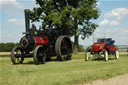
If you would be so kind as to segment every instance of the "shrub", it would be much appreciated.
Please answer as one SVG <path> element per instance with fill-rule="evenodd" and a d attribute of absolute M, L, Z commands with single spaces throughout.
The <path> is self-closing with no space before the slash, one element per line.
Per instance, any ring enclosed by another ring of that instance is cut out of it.
<path fill-rule="evenodd" d="M 9 52 L 17 45 L 19 44 L 15 43 L 0 43 L 0 52 Z"/>

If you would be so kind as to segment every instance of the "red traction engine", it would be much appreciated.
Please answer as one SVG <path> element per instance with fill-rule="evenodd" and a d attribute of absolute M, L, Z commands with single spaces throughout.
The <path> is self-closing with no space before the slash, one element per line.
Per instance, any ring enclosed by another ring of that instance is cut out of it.
<path fill-rule="evenodd" d="M 11 52 L 11 60 L 13 64 L 19 64 L 23 63 L 24 59 L 24 58 L 33 57 L 34 61 L 34 62 L 36 65 L 40 64 L 45 63 L 46 59 L 47 61 L 51 60 L 51 57 L 53 57 L 57 56 L 57 60 L 61 60 L 59 61 L 66 60 L 70 60 L 72 55 L 72 44 L 70 39 L 67 35 L 63 35 L 60 29 L 61 28 L 55 28 L 55 26 L 51 27 L 52 28 L 42 29 L 42 28 L 38 30 L 37 30 L 35 25 L 33 23 L 31 29 L 30 27 L 30 21 L 29 16 L 30 18 L 30 13 L 29 9 L 27 9 L 23 12 L 25 12 L 25 23 L 26 29 L 25 36 L 22 37 L 20 41 L 19 46 L 14 47 Z"/>
<path fill-rule="evenodd" d="M 95 56 L 102 57 L 101 55 L 105 55 L 104 56 L 105 61 L 108 61 L 108 55 L 115 55 L 115 58 L 118 59 L 119 58 L 119 54 L 117 46 L 114 45 L 114 43 L 115 41 L 110 38 L 101 38 L 103 39 L 98 39 L 96 43 L 95 43 L 91 46 L 88 47 L 85 52 L 85 59 L 87 62 L 89 58 L 87 58 L 91 55 L 93 55 L 95 58 Z"/>

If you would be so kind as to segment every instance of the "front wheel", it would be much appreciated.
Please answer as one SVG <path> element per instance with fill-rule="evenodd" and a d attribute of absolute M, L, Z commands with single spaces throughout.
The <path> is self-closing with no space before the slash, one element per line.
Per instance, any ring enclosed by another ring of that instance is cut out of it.
<path fill-rule="evenodd" d="M 11 60 L 13 64 L 22 64 L 24 60 L 23 53 L 23 52 L 22 48 L 21 48 L 17 46 L 13 48 L 11 52 Z"/>
<path fill-rule="evenodd" d="M 41 46 L 38 46 L 34 49 L 33 54 L 34 62 L 36 65 L 40 64 L 44 64 L 46 59 L 46 53 L 45 49 Z"/>
<path fill-rule="evenodd" d="M 105 61 L 108 61 L 108 52 L 106 51 L 105 50 L 104 55 Z"/>
<path fill-rule="evenodd" d="M 88 61 L 89 53 L 86 49 L 85 54 L 85 61 Z"/>
<path fill-rule="evenodd" d="M 115 59 L 119 59 L 119 51 L 117 49 L 115 52 Z"/>

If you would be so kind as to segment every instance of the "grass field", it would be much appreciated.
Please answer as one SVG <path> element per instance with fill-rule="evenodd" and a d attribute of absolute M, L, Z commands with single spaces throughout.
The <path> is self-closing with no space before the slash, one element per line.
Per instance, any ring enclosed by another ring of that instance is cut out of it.
<path fill-rule="evenodd" d="M 84 60 L 84 54 L 76 54 L 78 55 L 73 55 L 73 59 L 70 61 L 60 62 L 56 61 L 46 62 L 46 64 L 38 65 L 34 65 L 33 60 L 32 58 L 25 59 L 24 64 L 14 65 L 11 62 L 9 57 L 0 57 L 0 85 L 71 85 L 84 82 L 84 83 L 87 82 L 94 80 L 101 79 L 105 79 L 119 75 L 124 74 L 128 74 L 128 55 L 122 56 L 121 55 L 119 60 L 115 60 L 114 57 L 108 58 L 111 59 L 107 62 L 106 62 L 103 60 L 98 60 L 92 59 L 86 62 Z"/>

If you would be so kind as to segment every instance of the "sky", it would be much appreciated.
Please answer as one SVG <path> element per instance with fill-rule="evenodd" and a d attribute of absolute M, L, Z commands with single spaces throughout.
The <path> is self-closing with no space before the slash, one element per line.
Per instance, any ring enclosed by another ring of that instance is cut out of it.
<path fill-rule="evenodd" d="M 115 42 L 116 45 L 128 45 L 128 0 L 98 0 L 98 7 L 100 11 L 100 16 L 97 20 L 93 21 L 99 25 L 99 26 L 95 31 L 92 36 L 89 37 L 84 40 L 83 41 L 80 36 L 79 40 L 79 44 L 85 46 L 93 44 L 93 37 L 96 42 L 97 37 L 98 38 L 102 38 L 106 37 L 104 36 L 109 37 L 116 41 Z M 19 41 L 23 35 L 22 33 L 25 32 L 24 12 L 24 9 L 33 9 L 33 7 L 37 7 L 35 0 L 0 0 L 0 43 L 5 42 L 3 43 L 10 42 L 19 42 Z M 71 40 L 73 41 L 74 39 L 72 36 Z M 38 23 L 39 26 L 42 23 Z"/>

